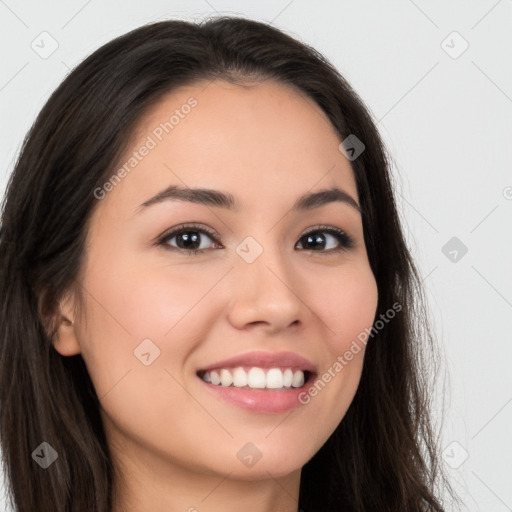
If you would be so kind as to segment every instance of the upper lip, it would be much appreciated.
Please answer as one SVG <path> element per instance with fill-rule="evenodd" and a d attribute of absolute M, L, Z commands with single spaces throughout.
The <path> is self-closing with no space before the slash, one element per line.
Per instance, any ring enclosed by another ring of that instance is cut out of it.
<path fill-rule="evenodd" d="M 200 369 L 203 371 L 209 371 L 215 369 L 242 366 L 248 366 L 265 368 L 286 367 L 299 367 L 300 369 L 316 373 L 316 365 L 304 357 L 292 352 L 272 352 L 254 351 L 235 356 L 215 363 Z"/>

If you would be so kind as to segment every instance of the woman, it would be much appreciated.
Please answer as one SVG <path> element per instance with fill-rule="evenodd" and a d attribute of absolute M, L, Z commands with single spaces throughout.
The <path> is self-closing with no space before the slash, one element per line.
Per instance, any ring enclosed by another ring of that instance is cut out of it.
<path fill-rule="evenodd" d="M 224 17 L 196 24 L 172 20 L 145 26 L 104 45 L 70 73 L 43 108 L 25 142 L 8 188 L 2 215 L 0 288 L 2 292 L 0 389 L 2 450 L 12 502 L 17 511 L 267 510 L 294 511 L 441 511 L 435 491 L 439 475 L 436 440 L 429 418 L 428 356 L 432 343 L 421 307 L 420 281 L 404 241 L 394 202 L 385 150 L 364 104 L 337 71 L 317 52 L 268 25 L 249 20 Z"/>

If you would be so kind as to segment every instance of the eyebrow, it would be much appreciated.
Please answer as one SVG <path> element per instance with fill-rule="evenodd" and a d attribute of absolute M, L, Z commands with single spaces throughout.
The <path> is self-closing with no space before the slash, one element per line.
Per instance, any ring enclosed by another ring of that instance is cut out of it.
<path fill-rule="evenodd" d="M 232 194 L 211 189 L 189 188 L 184 188 L 174 185 L 172 185 L 146 201 L 139 206 L 136 211 L 138 213 L 153 205 L 170 200 L 178 200 L 190 202 L 212 207 L 219 207 L 234 211 L 240 211 L 240 203 Z M 347 204 L 355 209 L 360 213 L 360 206 L 350 195 L 339 188 L 335 187 L 323 190 L 316 192 L 309 192 L 298 198 L 292 207 L 290 211 L 305 211 L 315 209 L 330 203 L 337 202 L 341 202 Z"/>

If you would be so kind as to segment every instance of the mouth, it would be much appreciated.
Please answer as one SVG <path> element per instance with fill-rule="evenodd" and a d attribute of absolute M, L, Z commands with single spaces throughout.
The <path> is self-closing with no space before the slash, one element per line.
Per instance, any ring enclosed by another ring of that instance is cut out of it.
<path fill-rule="evenodd" d="M 276 414 L 286 412 L 307 404 L 301 397 L 307 393 L 306 389 L 315 379 L 318 372 L 297 368 L 289 368 L 276 367 L 268 368 L 239 366 L 235 368 L 229 368 L 202 370 L 196 372 L 201 388 L 223 404 L 259 414 Z"/>
<path fill-rule="evenodd" d="M 316 372 L 300 368 L 286 367 L 278 367 L 268 368 L 256 367 L 238 366 L 231 368 L 219 368 L 208 370 L 198 370 L 196 374 L 203 382 L 221 388 L 231 388 L 256 391 L 285 391 L 295 389 L 300 389 L 305 387 L 315 380 L 316 376 Z"/>
<path fill-rule="evenodd" d="M 201 368 L 197 372 L 197 376 L 206 382 L 216 386 L 252 389 L 264 389 L 273 390 L 299 388 L 314 378 L 318 369 L 314 363 L 302 355 L 289 351 L 274 352 L 258 351 L 253 351 L 234 356 Z"/>
<path fill-rule="evenodd" d="M 318 374 L 318 368 L 311 360 L 297 353 L 289 351 L 274 352 L 262 351 L 253 351 L 240 354 L 209 365 L 204 366 L 196 371 L 196 375 L 200 382 L 201 389 L 215 398 L 219 403 L 244 409 L 256 413 L 282 413 L 306 404 L 301 396 L 307 393 L 305 389 L 315 380 Z"/>

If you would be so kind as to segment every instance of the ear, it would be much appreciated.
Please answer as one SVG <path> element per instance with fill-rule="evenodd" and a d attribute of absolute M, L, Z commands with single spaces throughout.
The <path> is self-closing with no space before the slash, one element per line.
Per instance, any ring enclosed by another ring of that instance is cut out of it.
<path fill-rule="evenodd" d="M 71 294 L 67 294 L 59 303 L 59 311 L 56 313 L 54 332 L 52 339 L 52 343 L 57 352 L 58 352 L 63 356 L 70 356 L 79 354 L 82 351 L 76 334 L 76 330 L 74 322 L 74 315 L 73 302 Z"/>

